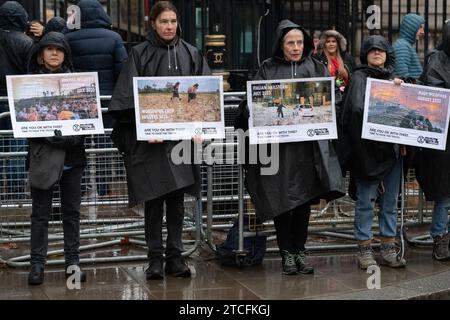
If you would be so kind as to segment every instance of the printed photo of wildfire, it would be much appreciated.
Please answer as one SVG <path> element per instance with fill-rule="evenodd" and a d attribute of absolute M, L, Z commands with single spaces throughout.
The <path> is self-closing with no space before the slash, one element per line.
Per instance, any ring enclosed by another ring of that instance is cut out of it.
<path fill-rule="evenodd" d="M 399 86 L 384 82 L 372 81 L 370 95 L 368 115 L 368 122 L 370 123 L 423 131 L 441 133 L 445 132 L 446 122 L 449 116 L 448 112 L 449 98 L 449 94 L 440 91 L 420 86 L 407 86 L 403 85 Z"/>

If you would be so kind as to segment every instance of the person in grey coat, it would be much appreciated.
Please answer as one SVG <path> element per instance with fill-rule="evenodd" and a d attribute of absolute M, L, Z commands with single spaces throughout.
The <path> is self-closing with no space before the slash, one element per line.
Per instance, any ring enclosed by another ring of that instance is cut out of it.
<path fill-rule="evenodd" d="M 308 262 L 305 253 L 305 246 L 310 214 L 310 206 L 321 199 L 332 200 L 345 195 L 342 175 L 337 156 L 330 141 L 316 141 L 310 142 L 283 143 L 279 145 L 279 171 L 273 175 L 261 175 L 262 164 L 251 164 L 247 166 L 246 179 L 248 191 L 255 206 L 257 218 L 262 221 L 270 219 L 274 220 L 278 244 L 282 258 L 282 268 L 284 274 L 313 273 L 314 269 Z M 255 79 L 263 80 L 326 77 L 330 76 L 326 66 L 311 56 L 313 49 L 313 41 L 302 27 L 288 20 L 282 20 L 278 26 L 273 56 L 262 63 Z M 248 118 L 248 110 L 242 110 L 241 117 Z M 242 123 L 245 121 L 236 121 Z"/>
<path fill-rule="evenodd" d="M 171 159 L 171 151 L 178 142 L 174 141 L 137 141 L 133 92 L 133 77 L 176 76 L 197 76 L 210 74 L 210 70 L 204 59 L 196 48 L 179 38 L 178 15 L 177 9 L 169 1 L 159 1 L 152 7 L 150 15 L 151 27 L 146 41 L 132 48 L 128 60 L 123 68 L 114 91 L 109 110 L 116 120 L 111 138 L 123 156 L 126 170 L 130 208 L 145 202 L 145 231 L 148 248 L 149 266 L 146 272 L 146 278 L 151 280 L 164 278 L 163 263 L 162 225 L 165 202 L 168 234 L 165 251 L 166 264 L 164 268 L 165 272 L 176 277 L 190 277 L 191 273 L 182 256 L 182 230 L 184 215 L 184 194 L 189 193 L 195 196 L 199 195 L 200 187 L 199 167 L 192 164 L 174 164 Z"/>

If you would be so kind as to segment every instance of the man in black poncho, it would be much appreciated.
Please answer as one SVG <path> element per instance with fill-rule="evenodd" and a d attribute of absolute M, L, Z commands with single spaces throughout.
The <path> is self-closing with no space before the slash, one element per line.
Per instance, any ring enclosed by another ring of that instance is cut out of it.
<path fill-rule="evenodd" d="M 282 258 L 283 273 L 290 275 L 300 273 L 313 273 L 313 267 L 308 264 L 305 252 L 305 246 L 310 213 L 310 206 L 321 198 L 332 200 L 345 195 L 341 170 L 334 149 L 329 141 L 285 143 L 279 145 L 279 171 L 273 175 L 261 175 L 262 164 L 248 165 L 246 178 L 248 190 L 255 206 L 258 219 L 263 220 L 274 219 L 278 244 Z M 311 57 L 313 42 L 304 29 L 288 20 L 283 20 L 278 27 L 273 56 L 263 63 L 255 79 L 264 80 L 300 78 L 325 77 L 330 76 L 326 66 Z M 241 110 L 241 119 L 237 119 L 236 123 L 241 123 L 243 129 L 247 129 L 245 121 L 248 116 L 248 110 Z"/>
<path fill-rule="evenodd" d="M 199 195 L 200 179 L 198 167 L 190 164 L 175 165 L 170 158 L 172 148 L 178 143 L 169 141 L 136 141 L 133 89 L 133 77 L 170 76 L 197 76 L 210 74 L 209 68 L 197 49 L 178 37 L 178 11 L 169 1 L 159 1 L 153 7 L 150 14 L 151 28 L 146 41 L 132 48 L 128 60 L 123 68 L 114 91 L 109 110 L 117 121 L 112 134 L 113 142 L 123 155 L 127 174 L 127 180 L 130 208 L 140 203 L 145 203 L 145 231 L 149 254 L 149 267 L 146 272 L 147 279 L 161 279 L 163 275 L 163 256 L 162 233 L 163 206 L 166 202 L 166 211 L 168 234 L 165 251 L 166 261 L 165 272 L 178 277 L 189 277 L 191 273 L 182 256 L 182 230 L 184 214 L 184 193 Z"/>

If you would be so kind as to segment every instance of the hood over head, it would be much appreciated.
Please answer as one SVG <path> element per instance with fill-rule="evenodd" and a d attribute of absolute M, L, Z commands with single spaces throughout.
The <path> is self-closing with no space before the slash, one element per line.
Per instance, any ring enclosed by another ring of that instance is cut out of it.
<path fill-rule="evenodd" d="M 318 46 L 318 50 L 323 50 L 328 37 L 334 37 L 337 41 L 339 48 L 342 53 L 346 52 L 347 48 L 347 41 L 344 36 L 337 31 L 335 30 L 327 30 L 322 33 Z"/>
<path fill-rule="evenodd" d="M 450 56 L 450 21 L 449 21 L 445 23 L 443 30 L 442 41 L 440 46 L 441 46 L 443 51 L 449 56 Z"/>
<path fill-rule="evenodd" d="M 67 30 L 67 25 L 66 20 L 60 17 L 52 17 L 47 23 L 45 27 L 45 32 L 43 33 L 48 33 L 52 31 L 63 33 L 65 33 Z"/>
<path fill-rule="evenodd" d="M 405 39 L 411 44 L 415 43 L 416 39 L 416 35 L 421 25 L 425 23 L 425 19 L 417 14 L 409 13 L 404 18 L 401 24 L 400 29 L 399 38 L 401 38 Z"/>
<path fill-rule="evenodd" d="M 304 38 L 304 49 L 302 55 L 302 59 L 307 56 L 308 56 L 313 52 L 314 46 L 313 41 L 309 35 L 304 28 L 296 24 L 289 20 L 284 20 L 279 23 L 276 32 L 276 36 L 273 49 L 273 56 L 280 59 L 284 60 L 284 54 L 282 48 L 282 42 L 285 35 L 290 31 L 294 29 L 298 29 L 298 30 L 302 31 Z"/>
<path fill-rule="evenodd" d="M 102 28 L 111 29 L 112 21 L 98 0 L 80 0 L 78 4 L 80 8 L 81 12 L 81 28 Z"/>
<path fill-rule="evenodd" d="M 37 70 L 40 67 L 33 64 L 37 64 L 37 60 L 42 51 L 45 47 L 52 46 L 60 48 L 65 51 L 65 58 L 63 64 L 61 68 L 71 70 L 72 68 L 72 56 L 70 46 L 65 38 L 64 34 L 57 32 L 52 31 L 45 34 L 39 42 L 31 60 L 32 66 L 30 69 L 33 71 Z"/>
<path fill-rule="evenodd" d="M 21 4 L 16 1 L 6 1 L 0 8 L 0 29 L 17 31 L 21 32 L 25 32 L 28 24 L 28 15 L 26 11 Z"/>
<path fill-rule="evenodd" d="M 367 64 L 367 56 L 371 49 L 377 48 L 386 52 L 386 59 L 385 66 L 389 65 L 393 61 L 394 57 L 394 53 L 393 48 L 383 36 L 377 35 L 371 35 L 365 39 L 363 43 L 361 48 L 360 59 L 362 64 Z"/>

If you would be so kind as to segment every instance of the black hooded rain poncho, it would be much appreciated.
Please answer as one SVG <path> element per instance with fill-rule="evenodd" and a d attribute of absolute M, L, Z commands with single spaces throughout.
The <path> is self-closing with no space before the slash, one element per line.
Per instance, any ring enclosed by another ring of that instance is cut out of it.
<path fill-rule="evenodd" d="M 200 179 L 198 167 L 190 164 L 175 165 L 171 160 L 171 150 L 178 142 L 166 141 L 160 144 L 150 144 L 146 141 L 137 141 L 134 112 L 133 77 L 176 76 L 193 76 L 210 75 L 210 70 L 206 62 L 197 49 L 177 36 L 169 45 L 162 42 L 154 30 L 150 29 L 147 40 L 131 49 L 128 60 L 124 66 L 117 82 L 109 108 L 112 115 L 117 121 L 111 137 L 115 145 L 123 155 L 127 174 L 129 201 L 130 207 L 162 196 L 177 190 L 183 189 L 196 196 L 200 190 Z"/>
<path fill-rule="evenodd" d="M 416 155 L 415 162 L 416 176 L 427 200 L 432 201 L 441 200 L 450 197 L 450 133 L 447 134 L 446 151 L 433 150 L 431 149 L 419 149 Z M 450 89 L 450 22 L 445 24 L 443 32 L 442 49 L 431 57 L 427 67 L 422 76 L 425 85 L 442 88 Z"/>
<path fill-rule="evenodd" d="M 345 151 L 346 154 L 340 154 L 344 166 L 351 171 L 352 177 L 363 180 L 382 180 L 390 171 L 397 162 L 399 158 L 399 146 L 395 144 L 367 140 L 361 138 L 364 110 L 365 97 L 367 78 L 374 78 L 378 79 L 389 80 L 394 78 L 394 53 L 392 48 L 382 36 L 376 35 L 367 38 L 362 45 L 361 54 L 361 61 L 362 65 L 358 67 L 352 75 L 352 79 L 348 88 L 342 110 L 342 117 L 340 121 L 340 127 L 343 133 L 339 138 L 341 146 L 338 150 Z M 387 58 L 384 68 L 374 68 L 367 65 L 367 55 L 372 48 L 379 48 L 385 51 Z"/>
<path fill-rule="evenodd" d="M 251 164 L 247 166 L 246 178 L 247 188 L 256 209 L 257 218 L 261 220 L 268 220 L 292 210 L 302 205 L 314 203 L 320 199 L 332 200 L 345 195 L 343 181 L 336 153 L 329 141 L 312 142 L 285 143 L 279 144 L 279 171 L 274 175 L 260 175 L 261 164 Z M 330 77 L 329 73 L 325 65 L 311 57 L 313 49 L 313 42 L 304 29 L 288 20 L 283 20 L 279 25 L 277 30 L 273 56 L 262 63 L 255 80 L 265 80 L 322 77 Z M 293 29 L 300 29 L 304 35 L 304 50 L 300 62 L 289 62 L 285 60 L 281 45 L 285 34 Z"/>

